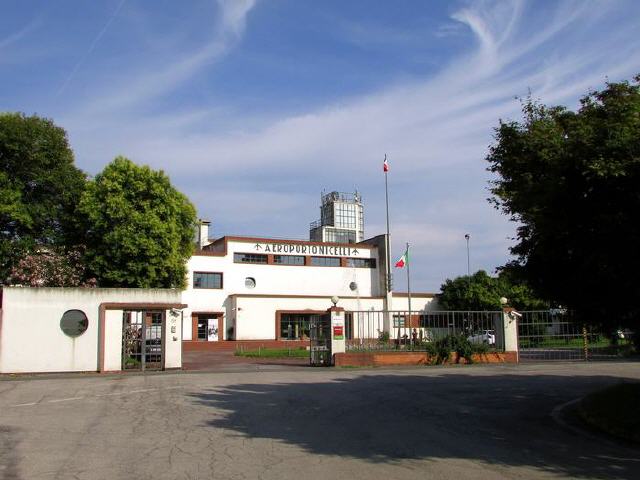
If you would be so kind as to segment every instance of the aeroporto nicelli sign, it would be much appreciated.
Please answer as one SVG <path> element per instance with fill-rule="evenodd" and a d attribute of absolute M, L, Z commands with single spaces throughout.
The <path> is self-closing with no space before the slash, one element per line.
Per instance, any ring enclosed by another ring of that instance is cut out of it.
<path fill-rule="evenodd" d="M 281 243 L 263 243 L 259 242 L 254 245 L 254 250 L 260 253 L 283 254 L 314 255 L 339 256 L 350 257 L 356 257 L 360 255 L 359 251 L 356 247 L 340 246 L 312 245 Z"/>

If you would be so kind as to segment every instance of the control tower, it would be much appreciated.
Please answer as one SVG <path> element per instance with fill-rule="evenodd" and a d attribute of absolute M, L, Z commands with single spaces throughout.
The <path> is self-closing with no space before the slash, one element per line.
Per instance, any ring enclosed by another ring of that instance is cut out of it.
<path fill-rule="evenodd" d="M 339 243 L 357 243 L 364 240 L 364 219 L 362 198 L 359 193 L 345 193 L 335 191 L 321 195 L 321 214 L 320 219 L 310 224 L 310 241 Z"/>

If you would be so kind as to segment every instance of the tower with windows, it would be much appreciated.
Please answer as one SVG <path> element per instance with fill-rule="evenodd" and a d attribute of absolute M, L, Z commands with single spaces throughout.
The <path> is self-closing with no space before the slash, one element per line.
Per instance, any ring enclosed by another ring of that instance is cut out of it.
<path fill-rule="evenodd" d="M 345 193 L 335 191 L 321 195 L 321 214 L 320 219 L 310 224 L 310 241 L 340 243 L 357 243 L 364 240 L 364 219 L 362 198 L 359 193 Z"/>

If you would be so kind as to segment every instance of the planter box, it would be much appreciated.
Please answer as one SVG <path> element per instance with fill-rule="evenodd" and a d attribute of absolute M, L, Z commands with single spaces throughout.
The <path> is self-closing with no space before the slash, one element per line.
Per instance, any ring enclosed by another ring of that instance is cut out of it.
<path fill-rule="evenodd" d="M 373 366 L 428 365 L 434 363 L 434 359 L 430 355 L 425 352 L 365 352 L 339 353 L 335 355 L 335 366 Z M 473 363 L 517 363 L 517 352 L 493 352 L 484 354 L 474 354 L 472 357 Z M 452 352 L 446 364 L 466 364 L 467 360 L 456 353 Z"/>

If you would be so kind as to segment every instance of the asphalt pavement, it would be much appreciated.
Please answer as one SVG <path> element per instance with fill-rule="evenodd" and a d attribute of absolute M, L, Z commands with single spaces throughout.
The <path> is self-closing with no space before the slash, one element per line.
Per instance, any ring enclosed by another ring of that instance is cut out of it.
<path fill-rule="evenodd" d="M 541 365 L 485 365 L 391 369 L 333 369 L 256 365 L 242 372 L 171 373 L 144 375 L 38 377 L 0 380 L 0 479 L 47 479 L 385 479 L 640 478 L 640 449 L 604 440 L 558 424 L 551 416 L 554 408 L 598 388 L 624 381 L 640 381 L 640 365 L 633 363 L 556 363 Z"/>

